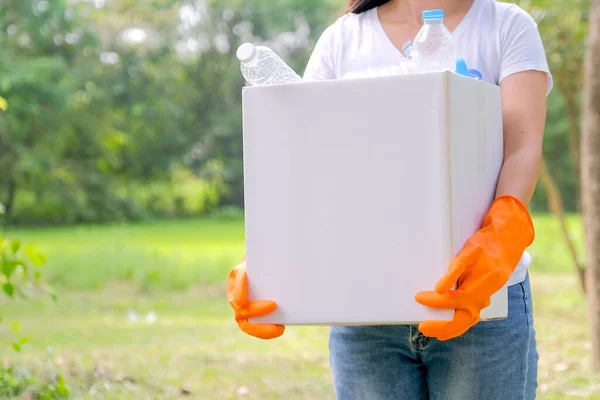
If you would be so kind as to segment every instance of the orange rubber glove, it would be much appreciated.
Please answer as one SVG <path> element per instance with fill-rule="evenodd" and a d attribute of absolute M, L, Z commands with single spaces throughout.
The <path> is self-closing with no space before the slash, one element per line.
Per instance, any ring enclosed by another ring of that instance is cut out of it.
<path fill-rule="evenodd" d="M 276 309 L 276 303 L 272 301 L 260 300 L 262 301 L 248 301 L 248 281 L 246 271 L 246 258 L 244 254 L 243 262 L 231 270 L 228 278 L 227 287 L 227 294 L 228 300 L 234 311 L 236 321 L 241 330 L 250 335 L 262 339 L 273 339 L 279 337 L 284 333 L 285 327 L 281 325 L 263 324 L 252 324 L 247 319 L 263 316 L 272 312 Z"/>
<path fill-rule="evenodd" d="M 506 284 L 519 262 L 525 249 L 533 242 L 534 230 L 531 218 L 525 206 L 515 197 L 505 194 L 495 200 L 484 220 L 482 228 L 469 239 L 461 251 L 452 261 L 447 273 L 437 283 L 434 291 L 419 292 L 415 298 L 419 303 L 432 308 L 454 309 L 455 313 L 452 321 L 424 321 L 418 326 L 423 335 L 441 340 L 447 340 L 460 336 L 480 321 L 480 311 L 490 305 L 490 298 Z M 458 284 L 456 290 L 451 290 Z"/>

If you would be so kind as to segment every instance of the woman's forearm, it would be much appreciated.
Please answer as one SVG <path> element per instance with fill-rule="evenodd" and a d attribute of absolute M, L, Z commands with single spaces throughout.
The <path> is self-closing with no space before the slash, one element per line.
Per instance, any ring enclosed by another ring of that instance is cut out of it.
<path fill-rule="evenodd" d="M 504 161 L 496 188 L 496 198 L 505 195 L 511 195 L 517 198 L 526 205 L 531 201 L 539 175 L 543 137 L 546 115 L 546 94 L 548 82 L 546 73 L 538 71 L 527 71 L 509 76 L 501 83 L 504 144 Z"/>
<path fill-rule="evenodd" d="M 511 195 L 517 198 L 527 206 L 534 193 L 539 175 L 541 158 L 541 151 L 535 148 L 525 147 L 507 156 L 504 161 L 497 184 L 496 197 L 504 195 Z"/>

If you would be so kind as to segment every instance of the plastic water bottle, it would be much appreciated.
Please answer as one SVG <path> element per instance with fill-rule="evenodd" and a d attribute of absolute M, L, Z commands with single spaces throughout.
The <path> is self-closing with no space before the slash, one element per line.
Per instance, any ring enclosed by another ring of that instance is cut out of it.
<path fill-rule="evenodd" d="M 413 45 L 413 41 L 410 40 L 404 43 L 406 44 L 403 45 L 403 49 L 402 51 L 405 56 L 407 59 L 411 59 L 412 57 L 412 55 L 411 50 Z"/>
<path fill-rule="evenodd" d="M 455 71 L 456 65 L 456 47 L 451 34 L 443 23 L 444 13 L 444 9 L 438 9 L 434 10 L 427 10 L 422 13 L 422 17 L 424 24 L 413 41 L 410 51 L 410 55 L 418 71 L 445 71 L 443 70 Z"/>
<path fill-rule="evenodd" d="M 299 82 L 303 79 L 274 52 L 270 48 L 263 46 L 255 46 L 250 43 L 244 43 L 237 49 L 237 57 L 241 64 L 241 73 L 249 84 L 255 86 Z"/>

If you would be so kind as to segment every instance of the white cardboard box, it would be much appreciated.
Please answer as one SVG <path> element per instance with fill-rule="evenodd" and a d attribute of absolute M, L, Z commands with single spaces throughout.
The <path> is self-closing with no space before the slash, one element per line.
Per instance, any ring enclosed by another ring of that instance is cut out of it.
<path fill-rule="evenodd" d="M 269 299 L 277 302 L 279 308 L 269 316 L 253 319 L 252 322 L 297 325 L 405 324 L 430 319 L 449 320 L 454 312 L 435 310 L 419 305 L 414 299 L 415 292 L 432 289 L 467 239 L 478 229 L 493 199 L 503 156 L 503 142 L 500 93 L 498 86 L 446 72 L 347 80 L 328 81 L 245 88 L 243 92 L 243 125 L 247 269 L 250 299 Z M 482 315 L 484 319 L 504 318 L 507 314 L 507 291 L 503 288 Z"/>

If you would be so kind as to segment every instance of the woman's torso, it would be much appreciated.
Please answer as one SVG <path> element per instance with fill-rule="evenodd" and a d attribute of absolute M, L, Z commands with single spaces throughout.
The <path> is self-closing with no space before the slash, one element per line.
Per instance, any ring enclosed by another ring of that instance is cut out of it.
<path fill-rule="evenodd" d="M 552 85 L 552 79 L 548 69 L 543 47 L 537 31 L 537 26 L 530 15 L 514 4 L 500 2 L 493 0 L 475 0 L 473 4 L 462 21 L 452 33 L 457 47 L 457 56 L 465 60 L 469 68 L 480 71 L 484 81 L 497 85 L 507 76 L 513 73 L 528 69 L 540 69 L 548 72 L 548 91 Z M 360 14 L 348 14 L 340 18 L 323 33 L 309 61 L 304 76 L 305 80 L 319 80 L 351 78 L 374 70 L 385 69 L 408 61 L 400 50 L 396 48 L 385 32 L 376 8 Z M 520 283 L 525 278 L 527 267 L 532 259 L 526 251 L 518 266 L 508 284 Z"/>
<path fill-rule="evenodd" d="M 502 77 L 501 70 L 504 64 L 519 61 L 507 59 L 507 54 L 503 54 L 503 50 L 510 40 L 516 39 L 511 37 L 511 32 L 518 30 L 520 25 L 534 23 L 530 16 L 514 4 L 498 2 L 493 0 L 475 0 L 472 6 L 453 33 L 457 49 L 457 57 L 464 58 L 469 68 L 480 70 L 484 81 L 498 85 Z M 314 76 L 315 79 L 341 79 L 360 75 L 370 70 L 384 69 L 407 61 L 406 57 L 394 45 L 384 30 L 379 18 L 377 7 L 361 14 L 347 14 L 330 26 L 320 40 L 329 42 L 320 47 L 328 52 L 331 60 L 330 70 L 325 71 L 327 76 Z M 304 78 L 311 79 L 311 62 Z"/>

